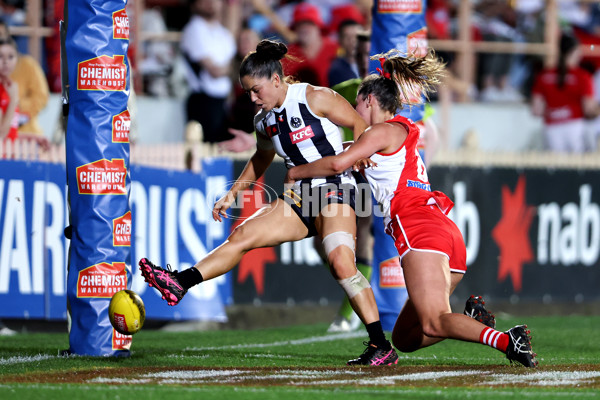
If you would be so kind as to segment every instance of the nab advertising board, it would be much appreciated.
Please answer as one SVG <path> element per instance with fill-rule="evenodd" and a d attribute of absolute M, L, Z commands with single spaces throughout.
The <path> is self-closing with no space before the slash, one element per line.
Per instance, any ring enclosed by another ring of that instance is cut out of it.
<path fill-rule="evenodd" d="M 156 290 L 149 288 L 136 267 L 138 258 L 147 257 L 160 265 L 170 264 L 179 269 L 188 268 L 223 241 L 230 231 L 229 219 L 221 223 L 213 222 L 210 213 L 214 199 L 220 195 L 232 177 L 232 163 L 224 158 L 204 161 L 202 175 L 132 166 L 131 210 L 112 219 L 111 243 L 115 247 L 130 246 L 134 260 L 132 289 L 143 297 L 148 319 L 198 319 L 222 321 L 226 319 L 225 304 L 231 302 L 231 285 L 228 275 L 205 282 L 191 290 L 177 307 L 168 307 Z M 34 162 L 0 161 L 0 304 L 0 318 L 66 319 L 66 273 L 68 242 L 63 232 L 68 223 L 65 165 Z M 122 262 L 100 262 L 83 267 L 77 274 L 77 298 L 109 298 L 117 291 L 127 287 L 126 265 Z M 105 183 L 97 190 L 120 190 L 122 178 L 117 161 L 111 184 Z M 80 180 L 81 190 L 86 188 L 96 169 L 86 167 Z"/>
<path fill-rule="evenodd" d="M 600 175 L 598 171 L 492 168 L 459 168 L 435 166 L 428 171 L 433 190 L 442 190 L 456 203 L 450 215 L 462 232 L 467 248 L 467 274 L 455 292 L 458 298 L 466 298 L 472 294 L 481 294 L 498 301 L 551 302 L 600 301 Z M 313 245 L 312 238 L 272 248 L 249 252 L 240 265 L 234 289 L 235 303 L 265 302 L 340 301 L 344 295 L 328 272 Z M 377 263 L 379 279 L 376 290 L 383 292 L 403 284 L 397 265 L 393 262 Z M 269 167 L 263 186 L 272 190 L 259 189 L 266 196 L 271 192 L 277 192 L 285 175 L 285 167 L 279 163 Z M 237 163 L 236 170 L 243 168 L 243 163 Z"/>

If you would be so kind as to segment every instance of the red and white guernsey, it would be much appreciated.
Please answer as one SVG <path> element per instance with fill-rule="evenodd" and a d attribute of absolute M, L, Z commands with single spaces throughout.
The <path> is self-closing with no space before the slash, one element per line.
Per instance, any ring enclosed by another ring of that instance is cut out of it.
<path fill-rule="evenodd" d="M 377 163 L 377 167 L 364 170 L 375 198 L 382 207 L 386 231 L 392 238 L 401 258 L 410 250 L 440 253 L 448 257 L 450 270 L 454 272 L 462 273 L 466 272 L 466 249 L 459 228 L 446 216 L 454 204 L 444 193 L 437 191 L 432 192 L 425 166 L 416 147 L 419 137 L 419 128 L 410 120 L 401 116 L 397 116 L 386 123 L 399 123 L 406 128 L 408 135 L 399 149 L 392 153 L 377 153 L 371 156 L 371 160 Z"/>
<path fill-rule="evenodd" d="M 384 222 L 387 227 L 391 217 L 391 201 L 403 203 L 395 205 L 402 207 L 416 201 L 425 205 L 429 199 L 435 196 L 431 191 L 426 169 L 417 149 L 420 132 L 418 127 L 409 119 L 398 115 L 386 123 L 400 123 L 407 129 L 408 135 L 401 147 L 394 152 L 388 154 L 377 152 L 370 157 L 378 166 L 365 170 L 365 175 L 371 187 L 374 197 L 382 207 L 384 214 Z"/>

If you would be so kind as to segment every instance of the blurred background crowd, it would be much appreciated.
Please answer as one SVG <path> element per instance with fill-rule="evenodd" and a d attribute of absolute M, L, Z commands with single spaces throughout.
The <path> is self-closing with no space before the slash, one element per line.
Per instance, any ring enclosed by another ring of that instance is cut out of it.
<path fill-rule="evenodd" d="M 365 44 L 369 41 L 372 0 L 129 0 L 127 6 L 130 28 L 129 58 L 132 68 L 133 92 L 139 97 L 182 100 L 185 121 L 198 121 L 203 129 L 202 141 L 211 143 L 222 142 L 253 131 L 252 120 L 254 109 L 238 83 L 237 68 L 242 59 L 263 38 L 273 38 L 287 43 L 291 52 L 299 61 L 286 63 L 286 72 L 305 82 L 331 87 L 349 79 L 364 76 Z M 571 64 L 586 71 L 593 87 L 581 89 L 580 96 L 591 98 L 591 106 L 582 106 L 588 129 L 583 144 L 576 147 L 578 152 L 597 150 L 598 124 L 594 122 L 600 91 L 600 1 L 586 0 L 427 0 L 426 20 L 429 44 L 447 62 L 449 74 L 443 93 L 430 99 L 434 103 L 441 101 L 532 105 L 536 80 L 545 67 L 554 67 L 560 63 L 560 36 L 567 33 L 576 40 L 579 55 Z M 29 54 L 38 62 L 50 93 L 61 93 L 58 23 L 63 14 L 64 0 L 2 0 L 0 4 L 0 16 L 15 39 L 20 54 Z M 531 116 L 548 122 L 548 98 L 541 106 L 528 108 Z M 46 103 L 48 94 L 35 93 L 38 107 L 30 112 L 32 119 Z M 23 134 L 41 135 L 26 126 L 19 131 Z M 561 151 L 550 147 L 546 140 L 542 148 Z M 442 131 L 450 124 L 441 122 Z M 132 131 L 132 142 L 137 134 Z"/>

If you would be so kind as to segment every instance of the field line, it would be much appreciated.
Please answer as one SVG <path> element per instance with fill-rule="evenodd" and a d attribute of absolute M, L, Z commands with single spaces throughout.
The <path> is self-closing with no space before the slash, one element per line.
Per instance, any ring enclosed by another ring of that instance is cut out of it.
<path fill-rule="evenodd" d="M 302 345 L 320 342 L 336 341 L 343 339 L 352 339 L 366 336 L 365 331 L 356 331 L 358 332 L 341 333 L 322 336 L 314 336 L 306 338 L 265 343 L 249 343 L 221 346 L 197 347 L 186 347 L 183 351 L 197 351 L 220 350 L 251 348 L 267 348 L 280 346 L 297 345 Z"/>
<path fill-rule="evenodd" d="M 42 361 L 58 357 L 56 356 L 40 354 L 34 356 L 15 356 L 7 358 L 0 358 L 0 365 L 11 365 L 21 363 L 28 363 Z"/>

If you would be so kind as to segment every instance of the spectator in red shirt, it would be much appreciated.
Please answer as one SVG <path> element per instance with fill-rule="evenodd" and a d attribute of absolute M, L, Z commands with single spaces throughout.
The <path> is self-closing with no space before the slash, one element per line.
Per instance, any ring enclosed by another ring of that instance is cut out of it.
<path fill-rule="evenodd" d="M 585 152 L 585 118 L 593 118 L 598 115 L 598 105 L 594 97 L 593 79 L 590 74 L 579 66 L 581 55 L 577 39 L 572 35 L 563 33 L 560 40 L 560 48 L 558 64 L 555 68 L 546 68 L 536 77 L 532 93 L 532 111 L 534 115 L 543 117 L 545 126 L 544 135 L 548 150 L 555 152 L 580 153 Z"/>
<path fill-rule="evenodd" d="M 18 57 L 16 45 L 12 37 L 0 38 L 0 139 L 8 138 L 13 141 L 18 137 L 18 120 L 14 117 L 18 114 L 17 107 L 19 99 L 19 92 L 17 84 L 9 78 L 16 66 Z"/>
<path fill-rule="evenodd" d="M 328 87 L 328 72 L 333 61 L 337 55 L 337 43 L 325 35 L 325 26 L 322 20 L 319 9 L 313 5 L 305 3 L 301 3 L 296 6 L 293 14 L 292 29 L 297 33 L 297 41 L 288 46 L 289 53 L 288 54 L 296 59 L 286 59 L 284 62 L 284 71 L 286 75 L 292 76 L 300 81 L 309 83 L 313 85 Z"/>

